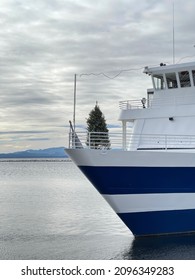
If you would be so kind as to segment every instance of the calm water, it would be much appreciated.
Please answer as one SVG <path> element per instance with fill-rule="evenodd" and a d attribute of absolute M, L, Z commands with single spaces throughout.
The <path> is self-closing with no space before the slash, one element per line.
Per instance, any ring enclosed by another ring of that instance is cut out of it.
<path fill-rule="evenodd" d="M 71 162 L 59 161 L 0 161 L 0 259 L 54 259 L 156 259 L 195 259 L 195 235 L 161 237 L 134 239 L 133 235 L 129 231 L 103 199 L 80 172 Z"/>

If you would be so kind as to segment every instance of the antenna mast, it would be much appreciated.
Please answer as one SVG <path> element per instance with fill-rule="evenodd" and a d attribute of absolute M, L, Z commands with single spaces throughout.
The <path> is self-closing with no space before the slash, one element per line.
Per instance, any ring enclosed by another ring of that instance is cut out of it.
<path fill-rule="evenodd" d="M 77 79 L 76 81 L 77 76 L 75 73 L 74 78 L 74 100 L 73 115 L 73 127 L 75 132 L 75 127 L 76 123 L 75 125 L 76 110 L 76 85 Z"/>
<path fill-rule="evenodd" d="M 174 0 L 173 3 L 173 16 L 172 14 L 173 18 L 173 64 L 175 64 L 175 27 L 174 12 Z"/>

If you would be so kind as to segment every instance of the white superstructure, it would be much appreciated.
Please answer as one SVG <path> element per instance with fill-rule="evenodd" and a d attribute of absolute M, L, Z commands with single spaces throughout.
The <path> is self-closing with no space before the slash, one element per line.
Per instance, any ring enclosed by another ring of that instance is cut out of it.
<path fill-rule="evenodd" d="M 163 63 L 162 66 L 150 68 L 146 66 L 144 72 L 152 78 L 153 89 L 148 90 L 146 105 L 143 104 L 143 100 L 129 101 L 129 100 L 120 102 L 120 106 L 121 110 L 119 120 L 122 121 L 123 127 L 123 135 L 125 138 L 126 132 L 126 127 L 128 122 L 133 122 L 133 132 L 136 136 L 137 147 L 133 145 L 134 149 L 138 148 L 140 149 L 149 148 L 153 149 L 158 148 L 189 148 L 195 148 L 195 142 L 194 140 L 195 130 L 195 63 L 184 63 L 186 64 L 181 64 L 166 66 Z M 144 135 L 159 135 L 156 140 L 151 142 L 151 146 L 143 136 Z M 163 136 L 166 136 L 165 142 L 160 147 L 159 142 L 163 142 Z M 125 140 L 122 142 L 125 143 L 127 150 L 129 147 L 127 141 Z M 140 135 L 140 141 L 138 141 L 138 135 Z"/>

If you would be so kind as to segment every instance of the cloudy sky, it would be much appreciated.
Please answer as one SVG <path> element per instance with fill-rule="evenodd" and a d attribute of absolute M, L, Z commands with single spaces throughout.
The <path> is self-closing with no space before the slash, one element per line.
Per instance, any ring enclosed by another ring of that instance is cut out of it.
<path fill-rule="evenodd" d="M 145 65 L 157 65 L 161 62 L 172 63 L 173 0 L 167 0 L 160 1 L 154 0 L 96 0 L 0 0 L 0 125 L 0 152 L 8 152 L 21 150 L 63 146 L 67 145 L 68 121 L 73 117 L 73 86 L 74 74 L 77 73 L 77 94 L 76 123 L 78 128 L 86 126 L 86 118 L 97 100 L 106 118 L 108 126 L 119 124 L 117 119 L 119 113 L 118 104 L 119 100 L 136 99 L 146 96 L 146 88 L 151 86 L 150 79 L 142 72 Z M 194 13 L 195 9 L 195 0 L 175 0 L 175 46 L 176 62 L 182 58 L 185 62 L 195 58 L 195 35 L 194 31 L 195 21 Z M 90 76 L 81 74 L 98 73 L 103 72 L 110 77 L 117 75 L 121 70 L 127 70 L 114 79 L 109 79 L 102 75 L 98 76 Z"/>

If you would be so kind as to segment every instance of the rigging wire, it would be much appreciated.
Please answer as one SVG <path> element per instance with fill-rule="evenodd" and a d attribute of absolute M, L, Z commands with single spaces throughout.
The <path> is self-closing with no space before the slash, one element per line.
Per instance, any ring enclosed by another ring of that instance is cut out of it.
<path fill-rule="evenodd" d="M 143 65 L 142 67 L 138 68 L 133 68 L 120 70 L 116 75 L 112 76 L 110 76 L 104 73 L 105 72 L 95 73 L 84 73 L 80 74 L 80 77 L 85 76 L 101 76 L 101 75 L 109 79 L 114 79 L 121 75 L 121 74 L 125 72 L 136 71 L 144 69 Z"/>
<path fill-rule="evenodd" d="M 143 67 L 135 68 L 123 69 L 119 71 L 116 75 L 112 76 L 110 76 L 104 73 L 105 72 L 96 73 L 90 72 L 92 73 L 83 73 L 79 75 L 80 77 L 85 76 L 101 76 L 101 75 L 107 78 L 112 80 L 116 78 L 122 74 L 122 73 L 127 72 L 134 71 L 138 71 L 146 68 L 144 67 L 146 66 L 141 66 Z M 160 65 L 158 64 L 153 64 L 155 65 L 151 65 L 148 67 L 155 67 Z M 166 64 L 170 64 L 169 62 L 165 62 Z"/>
<path fill-rule="evenodd" d="M 179 63 L 184 59 L 195 57 L 195 55 L 190 55 L 192 56 L 186 56 L 179 59 L 176 63 L 177 65 Z"/>

